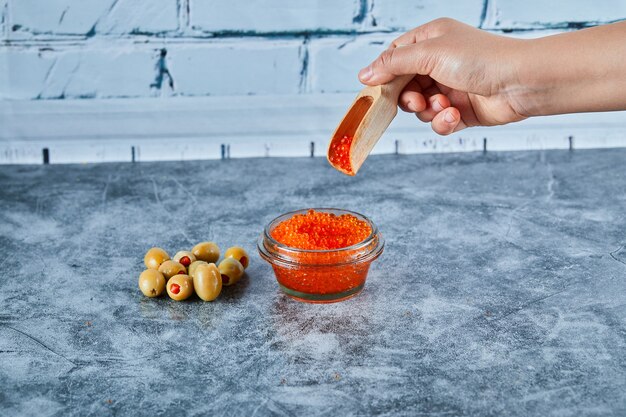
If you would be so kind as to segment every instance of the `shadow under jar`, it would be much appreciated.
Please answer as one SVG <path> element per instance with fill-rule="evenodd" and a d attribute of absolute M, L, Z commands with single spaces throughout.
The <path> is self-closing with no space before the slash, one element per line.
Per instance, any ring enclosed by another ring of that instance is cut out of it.
<path fill-rule="evenodd" d="M 272 265 L 277 280 L 282 291 L 289 296 L 299 301 L 314 303 L 330 303 L 344 300 L 357 294 L 363 289 L 370 265 L 383 252 L 384 241 L 375 224 L 364 215 L 346 210 L 330 208 L 313 208 L 286 213 L 274 219 L 267 225 L 258 241 L 258 249 L 261 256 Z M 296 215 L 303 215 L 311 211 L 326 213 L 331 213 L 337 216 L 350 215 L 370 225 L 371 233 L 362 241 L 347 247 L 324 250 L 315 250 L 294 248 L 279 242 L 272 237 L 272 233 L 278 225 Z"/>

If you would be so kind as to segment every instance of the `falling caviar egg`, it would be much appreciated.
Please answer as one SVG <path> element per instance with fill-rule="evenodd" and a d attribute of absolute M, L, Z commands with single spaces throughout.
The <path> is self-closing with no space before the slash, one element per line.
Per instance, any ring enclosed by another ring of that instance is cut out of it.
<path fill-rule="evenodd" d="M 332 164 L 336 166 L 349 173 L 352 173 L 352 167 L 350 159 L 350 151 L 351 145 L 353 141 L 353 136 L 344 135 L 341 137 L 337 137 L 332 140 L 329 151 L 329 159 Z"/>
<path fill-rule="evenodd" d="M 348 213 L 339 215 L 332 213 L 309 210 L 304 214 L 297 214 L 283 221 L 276 226 L 271 234 L 275 240 L 287 246 L 299 249 L 312 250 L 329 250 L 349 247 L 365 240 L 372 232 L 371 226 L 366 222 Z"/>

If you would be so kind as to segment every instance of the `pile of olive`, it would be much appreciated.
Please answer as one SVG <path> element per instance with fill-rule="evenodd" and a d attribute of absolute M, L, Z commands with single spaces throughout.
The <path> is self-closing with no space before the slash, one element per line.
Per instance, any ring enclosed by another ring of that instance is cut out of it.
<path fill-rule="evenodd" d="M 187 299 L 195 292 L 199 298 L 205 301 L 214 301 L 219 295 L 223 286 L 231 286 L 240 280 L 249 264 L 249 256 L 243 248 L 236 246 L 228 248 L 224 254 L 224 259 L 217 265 L 220 255 L 219 247 L 213 242 L 201 242 L 194 246 L 191 251 L 180 251 L 171 259 L 166 251 L 157 247 L 150 248 L 145 255 L 144 262 L 147 269 L 139 275 L 139 288 L 146 297 L 159 297 L 165 290 L 172 300 L 181 301 Z"/>

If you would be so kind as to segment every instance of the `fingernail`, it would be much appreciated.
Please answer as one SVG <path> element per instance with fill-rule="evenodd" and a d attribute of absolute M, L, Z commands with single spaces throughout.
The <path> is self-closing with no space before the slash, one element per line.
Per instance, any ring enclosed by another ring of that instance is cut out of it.
<path fill-rule="evenodd" d="M 444 110 L 444 108 L 439 101 L 435 99 L 432 104 L 432 107 L 435 112 L 439 112 L 443 110 Z"/>
<path fill-rule="evenodd" d="M 453 115 L 451 111 L 447 111 L 444 116 L 444 120 L 448 123 L 452 123 L 456 121 L 456 119 L 454 115 Z"/>
<path fill-rule="evenodd" d="M 363 68 L 359 73 L 358 75 L 360 80 L 365 82 L 372 78 L 373 72 L 370 66 Z"/>

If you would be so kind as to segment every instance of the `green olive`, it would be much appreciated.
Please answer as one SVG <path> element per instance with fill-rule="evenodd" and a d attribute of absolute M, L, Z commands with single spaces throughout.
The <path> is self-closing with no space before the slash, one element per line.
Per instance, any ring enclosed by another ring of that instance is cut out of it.
<path fill-rule="evenodd" d="M 165 288 L 166 281 L 162 273 L 154 269 L 147 269 L 140 274 L 138 282 L 139 288 L 144 295 L 151 298 L 160 296 L 164 292 Z"/>
<path fill-rule="evenodd" d="M 194 291 L 193 280 L 187 275 L 179 274 L 174 276 L 167 282 L 166 287 L 168 295 L 175 301 L 180 301 L 184 300 L 188 298 L 192 295 Z"/>
<path fill-rule="evenodd" d="M 144 263 L 147 268 L 152 269 L 158 269 L 161 264 L 165 261 L 169 260 L 170 258 L 166 251 L 161 248 L 157 247 L 153 247 L 147 251 L 144 257 Z"/>
<path fill-rule="evenodd" d="M 167 260 L 161 264 L 158 270 L 160 272 L 164 275 L 165 279 L 168 280 L 175 275 L 180 274 L 186 274 L 187 272 L 185 267 L 180 263 L 176 261 L 172 260 Z"/>
<path fill-rule="evenodd" d="M 222 278 L 223 285 L 228 286 L 232 285 L 238 282 L 241 278 L 244 272 L 244 268 L 239 261 L 233 258 L 226 258 L 219 264 L 218 268 Z"/>
<path fill-rule="evenodd" d="M 188 267 L 192 262 L 196 261 L 196 258 L 194 254 L 188 251 L 180 251 L 176 253 L 176 254 L 173 258 L 174 261 L 180 262 L 183 266 Z"/>
<path fill-rule="evenodd" d="M 208 263 L 216 263 L 220 256 L 220 252 L 219 248 L 217 244 L 213 242 L 201 242 L 193 247 L 192 252 L 198 260 L 202 260 Z"/>
<path fill-rule="evenodd" d="M 198 261 L 195 261 L 189 266 L 188 271 L 188 275 L 193 278 L 195 273 L 196 268 L 201 264 L 207 264 L 207 262 L 200 260 L 196 260 Z"/>
<path fill-rule="evenodd" d="M 213 262 L 209 264 L 205 263 L 197 266 L 195 270 L 195 274 L 193 277 L 193 283 L 196 294 L 204 301 L 213 301 L 218 297 L 222 289 L 222 280 L 220 272 Z"/>
<path fill-rule="evenodd" d="M 224 255 L 225 258 L 233 258 L 239 261 L 244 268 L 247 269 L 249 262 L 249 256 L 245 250 L 241 247 L 237 246 L 234 246 L 227 249 Z"/>

